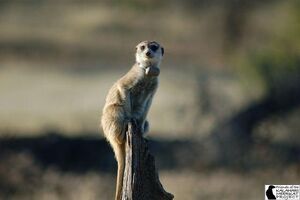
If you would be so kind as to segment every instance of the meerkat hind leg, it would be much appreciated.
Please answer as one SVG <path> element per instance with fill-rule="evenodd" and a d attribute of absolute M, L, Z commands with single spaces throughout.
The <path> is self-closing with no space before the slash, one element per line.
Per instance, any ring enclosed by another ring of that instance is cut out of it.
<path fill-rule="evenodd" d="M 126 139 L 126 133 L 128 130 L 128 121 L 126 120 L 124 120 L 122 129 L 121 134 L 117 134 L 119 135 L 117 136 L 120 143 L 121 141 L 123 143 Z"/>
<path fill-rule="evenodd" d="M 123 144 L 126 138 L 126 134 L 128 122 L 126 119 L 122 108 L 118 106 L 112 106 L 107 109 L 107 112 L 111 114 L 106 118 L 107 123 L 108 121 L 109 132 L 108 136 L 110 139 L 108 140 L 113 140 L 117 142 L 119 144 Z"/>

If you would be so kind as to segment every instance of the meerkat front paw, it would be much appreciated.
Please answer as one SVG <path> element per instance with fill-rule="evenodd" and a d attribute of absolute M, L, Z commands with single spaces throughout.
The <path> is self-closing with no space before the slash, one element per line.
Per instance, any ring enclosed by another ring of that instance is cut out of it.
<path fill-rule="evenodd" d="M 143 136 L 147 134 L 149 131 L 149 122 L 146 120 L 143 125 L 142 128 L 142 134 Z"/>

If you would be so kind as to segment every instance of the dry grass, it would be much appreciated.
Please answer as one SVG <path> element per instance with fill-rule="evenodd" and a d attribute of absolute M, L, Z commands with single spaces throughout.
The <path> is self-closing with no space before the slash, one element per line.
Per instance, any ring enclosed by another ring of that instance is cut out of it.
<path fill-rule="evenodd" d="M 186 172 L 167 172 L 161 173 L 162 181 L 168 190 L 174 192 L 176 199 L 183 199 L 192 200 L 205 199 L 212 200 L 223 199 L 234 200 L 243 199 L 247 200 L 260 199 L 264 198 L 264 184 L 275 183 L 282 184 L 287 183 L 292 184 L 296 184 L 299 178 L 299 168 L 287 168 L 284 173 L 275 170 L 269 169 L 262 171 L 243 173 L 219 170 L 205 173 L 206 172 L 198 172 L 200 173 L 184 171 Z"/>
<path fill-rule="evenodd" d="M 91 199 L 89 200 L 98 199 L 111 199 L 113 192 L 113 178 L 108 174 L 97 174 L 92 172 L 81 175 L 80 174 L 64 173 L 55 169 L 56 168 L 41 169 L 28 154 L 24 153 L 21 154 L 9 156 L 1 161 L 1 166 L 0 175 L 1 179 L 0 184 L 0 199 L 25 200 L 56 200 L 63 199 L 67 200 L 76 199 Z"/>
<path fill-rule="evenodd" d="M 113 177 L 109 174 L 90 172 L 79 174 L 68 172 L 62 172 L 54 168 L 41 169 L 28 154 L 21 154 L 13 154 L 1 160 L 0 166 L 0 198 L 14 200 L 71 200 L 75 199 L 80 200 L 97 200 L 95 199 L 105 200 L 112 199 L 114 194 L 115 181 Z M 299 167 L 293 166 L 288 166 L 283 170 L 277 170 L 267 169 L 260 171 L 244 173 L 222 170 L 198 171 L 200 172 L 190 171 L 161 171 L 160 176 L 162 183 L 166 190 L 174 194 L 176 199 L 195 200 L 201 199 L 212 200 L 222 199 L 233 200 L 243 199 L 248 200 L 259 199 L 263 199 L 264 195 L 264 184 L 297 184 L 300 178 Z"/>
<path fill-rule="evenodd" d="M 38 69 L 35 63 L 20 63 L 17 67 L 15 63 L 7 62 L 0 70 L 0 90 L 1 94 L 0 105 L 0 119 L 2 123 L 0 125 L 0 131 L 7 133 L 33 134 L 42 132 L 46 129 L 65 133 L 71 135 L 84 132 L 95 133 L 99 132 L 99 123 L 100 115 L 108 89 L 127 69 L 106 70 L 101 68 L 92 71 L 76 70 L 59 70 L 51 64 L 43 64 L 43 68 Z M 149 118 L 151 125 L 151 135 L 158 136 L 157 133 L 166 133 L 168 137 L 180 137 L 185 138 L 191 134 L 208 132 L 211 128 L 213 124 L 213 116 L 201 116 L 201 108 L 199 108 L 199 99 L 198 76 L 191 70 L 171 70 L 163 66 L 161 75 L 160 87 L 154 100 L 152 108 L 149 114 Z M 247 95 L 244 95 L 242 89 L 237 87 L 238 80 L 233 79 L 229 80 L 216 78 L 212 78 L 209 89 L 212 96 L 205 98 L 210 98 L 215 97 L 214 101 L 221 101 L 212 104 L 217 105 L 216 112 L 223 113 L 225 107 L 227 115 L 245 104 Z M 215 84 L 222 85 L 222 88 L 216 87 Z M 206 124 L 207 128 L 201 129 Z"/>

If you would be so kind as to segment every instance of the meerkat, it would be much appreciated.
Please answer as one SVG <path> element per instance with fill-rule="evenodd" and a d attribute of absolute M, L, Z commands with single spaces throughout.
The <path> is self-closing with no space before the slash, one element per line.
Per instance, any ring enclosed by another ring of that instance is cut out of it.
<path fill-rule="evenodd" d="M 146 118 L 154 95 L 158 87 L 158 77 L 160 73 L 160 64 L 164 53 L 164 49 L 161 45 L 154 41 L 143 41 L 136 46 L 136 51 L 135 55 L 136 61 L 132 68 L 112 86 L 108 93 L 102 114 L 101 123 L 105 137 L 113 148 L 118 165 L 116 189 L 115 200 L 120 200 L 121 198 L 123 177 L 124 173 L 125 157 L 125 146 L 127 123 L 133 119 L 136 121 L 143 135 L 147 133 L 149 129 L 149 124 Z"/>

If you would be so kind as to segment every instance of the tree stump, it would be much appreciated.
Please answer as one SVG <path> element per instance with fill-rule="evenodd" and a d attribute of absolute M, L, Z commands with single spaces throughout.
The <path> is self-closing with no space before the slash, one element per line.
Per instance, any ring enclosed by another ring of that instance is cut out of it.
<path fill-rule="evenodd" d="M 173 195 L 165 191 L 163 187 L 160 182 L 157 171 L 156 172 L 154 157 L 150 154 L 148 150 L 147 141 L 143 138 L 140 130 L 138 125 L 134 120 L 128 124 L 128 127 L 126 145 L 125 167 L 123 181 L 122 200 L 171 200 L 175 197 Z"/>

